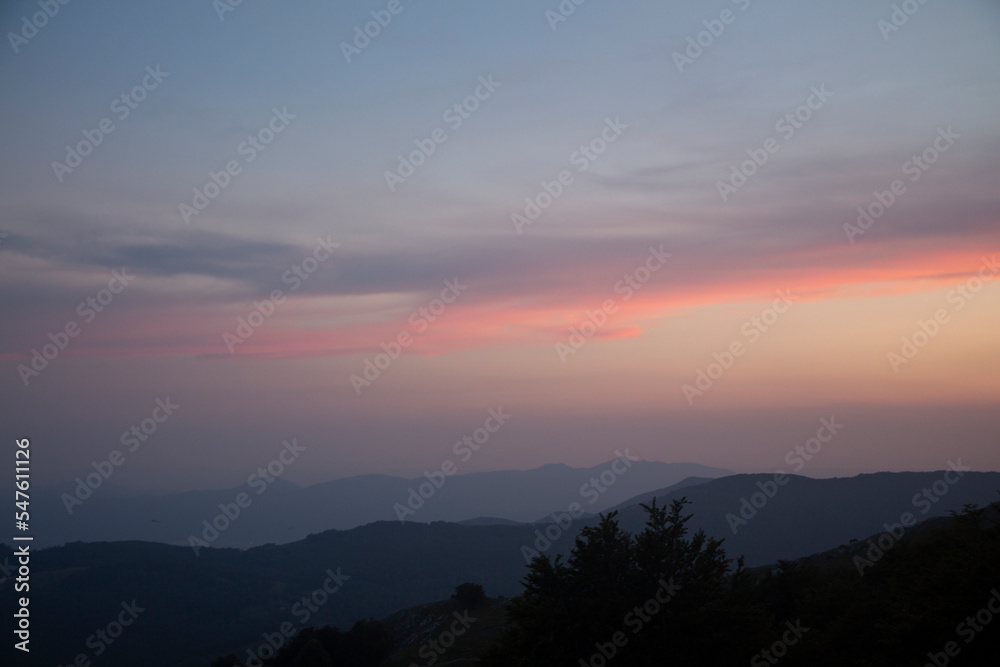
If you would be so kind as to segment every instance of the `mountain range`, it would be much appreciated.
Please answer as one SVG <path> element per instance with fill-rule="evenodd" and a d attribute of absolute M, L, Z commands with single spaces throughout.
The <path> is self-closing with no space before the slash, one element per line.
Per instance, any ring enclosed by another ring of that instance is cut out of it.
<path fill-rule="evenodd" d="M 689 463 L 671 463 L 637 460 L 624 450 L 617 459 L 591 468 L 574 468 L 560 463 L 534 469 L 485 472 L 448 476 L 438 470 L 413 479 L 383 475 L 367 475 L 344 478 L 301 488 L 279 477 L 267 482 L 258 477 L 237 488 L 164 494 L 130 494 L 124 489 L 102 485 L 91 490 L 86 476 L 73 483 L 36 489 L 32 501 L 34 524 L 40 527 L 34 542 L 40 546 L 52 546 L 74 541 L 144 540 L 171 544 L 189 544 L 191 535 L 213 546 L 247 547 L 292 542 L 329 529 L 349 529 L 376 521 L 399 520 L 419 522 L 476 520 L 485 517 L 517 522 L 533 522 L 555 509 L 577 502 L 589 513 L 597 513 L 638 494 L 673 484 L 691 476 L 715 479 L 732 471 Z M 219 536 L 210 542 L 205 536 L 206 523 L 215 525 Z M 100 478 L 93 472 L 90 482 Z"/>
<path fill-rule="evenodd" d="M 31 590 L 37 656 L 53 664 L 71 664 L 80 653 L 94 659 L 102 648 L 101 665 L 206 666 L 213 656 L 249 650 L 288 624 L 294 629 L 331 624 L 345 629 L 361 618 L 379 618 L 408 607 L 447 598 L 457 585 L 468 582 L 480 583 L 491 597 L 517 595 L 532 553 L 568 553 L 580 528 L 597 523 L 595 517 L 569 509 L 580 497 L 579 488 L 559 499 L 540 523 L 478 522 L 467 525 L 450 522 L 379 521 L 347 530 L 327 530 L 288 544 L 269 544 L 248 549 L 200 548 L 136 541 L 75 543 L 33 551 Z M 928 473 L 882 473 L 824 480 L 789 475 L 780 481 L 773 475 L 735 475 L 709 480 L 691 479 L 617 503 L 618 519 L 627 530 L 640 530 L 644 515 L 637 503 L 667 503 L 682 496 L 690 500 L 691 527 L 723 539 L 729 557 L 745 556 L 748 565 L 758 566 L 850 545 L 889 530 L 995 500 L 1000 489 L 1000 474 L 948 470 Z M 143 611 L 113 645 L 104 645 L 93 633 L 113 623 L 126 605 Z M 0 599 L 13 606 L 13 549 L 0 549 Z"/>

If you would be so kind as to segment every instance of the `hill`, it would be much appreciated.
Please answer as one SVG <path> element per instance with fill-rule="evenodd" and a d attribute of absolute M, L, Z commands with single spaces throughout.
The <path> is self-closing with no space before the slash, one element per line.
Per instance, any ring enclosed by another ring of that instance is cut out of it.
<path fill-rule="evenodd" d="M 293 629 L 331 624 L 345 629 L 361 618 L 381 618 L 404 608 L 446 598 L 462 582 L 480 583 L 492 596 L 517 596 L 531 550 L 541 547 L 544 554 L 568 553 L 579 530 L 597 523 L 593 518 L 568 521 L 568 506 L 555 507 L 557 523 L 529 525 L 460 525 L 452 523 L 377 522 L 346 531 L 329 530 L 289 544 L 259 546 L 247 550 L 185 547 L 143 542 L 75 543 L 31 552 L 31 599 L 34 657 L 47 664 L 69 664 L 80 654 L 96 658 L 95 631 L 109 626 L 126 605 L 134 603 L 144 610 L 113 645 L 102 646 L 101 665 L 204 665 L 214 657 L 257 645 L 288 622 Z M 749 499 L 774 478 L 763 475 L 736 475 L 673 491 L 665 498 L 687 496 L 691 501 L 691 529 L 706 526 L 707 534 L 725 539 L 724 548 L 731 557 L 746 554 L 748 565 L 762 565 L 822 552 L 878 533 L 910 511 L 919 520 L 948 514 L 968 503 L 987 504 L 1000 488 L 1000 473 L 966 473 L 933 503 L 924 496 L 946 473 L 892 473 L 826 480 L 792 477 L 733 535 L 726 514 L 739 515 L 742 496 Z M 17 563 L 10 547 L 1 547 L 0 562 L 8 573 L 0 584 L 0 604 L 14 608 L 12 566 Z M 623 526 L 634 532 L 641 528 L 645 513 L 634 505 L 618 514 Z M 556 538 L 546 549 L 545 531 Z"/>
<path fill-rule="evenodd" d="M 71 485 L 37 488 L 32 501 L 34 523 L 44 528 L 36 537 L 36 546 L 53 546 L 75 541 L 118 541 L 137 540 L 187 545 L 191 536 L 200 536 L 222 511 L 219 505 L 232 508 L 239 494 L 246 494 L 248 501 L 236 520 L 229 521 L 212 545 L 244 548 L 269 543 L 285 544 L 328 529 L 349 529 L 377 521 L 405 519 L 412 522 L 461 521 L 486 517 L 526 523 L 576 500 L 594 514 L 637 494 L 674 483 L 692 475 L 718 477 L 731 471 L 694 464 L 628 460 L 628 466 L 615 461 L 590 468 L 575 468 L 557 463 L 530 470 L 485 472 L 449 476 L 431 471 L 430 476 L 410 479 L 383 475 L 354 476 L 301 488 L 279 477 L 268 483 L 221 490 L 127 496 L 123 489 L 99 487 L 81 501 L 76 497 L 87 495 Z"/>

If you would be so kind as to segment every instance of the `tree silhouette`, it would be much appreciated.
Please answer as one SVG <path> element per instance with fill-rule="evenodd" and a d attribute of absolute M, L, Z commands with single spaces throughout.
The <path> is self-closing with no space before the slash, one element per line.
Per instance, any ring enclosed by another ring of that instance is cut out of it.
<path fill-rule="evenodd" d="M 594 653 L 612 654 L 622 663 L 636 666 L 662 664 L 665 657 L 703 660 L 715 656 L 724 662 L 738 656 L 745 660 L 748 654 L 735 651 L 728 634 L 717 625 L 735 616 L 752 629 L 767 625 L 762 611 L 746 603 L 751 582 L 739 562 L 733 574 L 720 540 L 709 538 L 702 530 L 689 537 L 686 525 L 692 516 L 683 514 L 687 499 L 674 500 L 669 509 L 652 504 L 642 506 L 648 515 L 644 531 L 634 537 L 619 527 L 615 512 L 601 516 L 599 525 L 583 528 L 566 562 L 539 554 L 530 564 L 523 595 L 510 602 L 508 613 L 511 626 L 485 660 L 488 665 L 550 666 L 587 664 Z"/>
<path fill-rule="evenodd" d="M 465 607 L 470 609 L 474 608 L 483 601 L 486 597 L 485 591 L 482 585 L 468 582 L 456 587 L 455 592 L 451 597 L 456 600 Z"/>

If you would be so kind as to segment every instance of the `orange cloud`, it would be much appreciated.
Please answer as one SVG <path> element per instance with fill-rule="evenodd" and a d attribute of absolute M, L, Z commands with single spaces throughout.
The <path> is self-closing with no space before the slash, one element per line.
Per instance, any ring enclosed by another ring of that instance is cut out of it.
<path fill-rule="evenodd" d="M 806 301 L 905 294 L 939 288 L 976 273 L 987 253 L 952 240 L 950 245 L 937 245 L 921 240 L 898 242 L 867 240 L 859 243 L 772 252 L 766 260 L 756 260 L 727 248 L 716 266 L 703 255 L 678 253 L 628 299 L 613 288 L 624 272 L 610 273 L 605 289 L 564 289 L 547 293 L 543 283 L 535 294 L 462 296 L 425 327 L 408 319 L 409 311 L 386 311 L 376 319 L 365 313 L 365 297 L 352 297 L 348 304 L 331 297 L 292 296 L 230 353 L 223 340 L 223 332 L 236 333 L 237 318 L 247 318 L 253 305 L 245 303 L 223 307 L 134 309 L 109 316 L 110 323 L 96 327 L 67 351 L 73 356 L 200 355 L 271 358 L 378 353 L 381 347 L 411 336 L 403 354 L 435 355 L 472 347 L 553 344 L 586 319 L 586 312 L 600 309 L 607 300 L 614 300 L 616 310 L 595 335 L 602 339 L 637 338 L 650 322 L 710 305 L 774 299 L 774 291 L 787 288 Z M 594 282 L 594 269 L 574 263 L 561 269 L 570 285 L 575 274 Z M 412 308 L 427 304 L 428 296 L 411 294 Z"/>

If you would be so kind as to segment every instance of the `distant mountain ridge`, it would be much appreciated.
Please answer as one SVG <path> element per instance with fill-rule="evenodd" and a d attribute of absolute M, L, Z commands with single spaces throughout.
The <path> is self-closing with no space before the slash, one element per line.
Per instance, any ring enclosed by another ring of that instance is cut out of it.
<path fill-rule="evenodd" d="M 608 511 L 619 510 L 638 505 L 650 503 L 655 498 L 659 498 L 671 494 L 676 491 L 712 481 L 715 478 L 703 477 L 696 477 L 692 476 L 684 479 L 677 483 L 665 488 L 639 494 L 615 506 L 608 508 Z"/>
<path fill-rule="evenodd" d="M 203 666 L 216 656 L 258 644 L 284 622 L 316 626 L 331 623 L 345 629 L 361 618 L 380 617 L 427 601 L 447 599 L 457 585 L 469 581 L 482 584 L 491 596 L 519 594 L 521 579 L 526 575 L 525 548 L 539 547 L 548 556 L 568 552 L 581 528 L 596 523 L 596 518 L 581 518 L 568 524 L 563 516 L 560 524 L 472 525 L 383 521 L 348 530 L 330 530 L 290 544 L 262 546 L 246 550 L 205 548 L 196 556 L 191 548 L 143 542 L 79 543 L 31 551 L 32 626 L 39 659 L 54 664 L 69 664 L 94 628 L 104 628 L 126 602 L 149 610 L 121 639 L 102 659 L 102 665 Z M 1000 473 L 939 471 L 932 473 L 877 473 L 850 478 L 818 479 L 791 476 L 780 486 L 771 475 L 735 475 L 671 490 L 656 498 L 662 504 L 683 496 L 690 500 L 691 528 L 725 540 L 723 546 L 730 557 L 745 555 L 748 566 L 763 565 L 826 551 L 882 533 L 886 524 L 897 524 L 906 512 L 921 521 L 962 509 L 965 504 L 986 505 L 998 496 Z M 306 619 L 299 600 L 322 585 L 331 572 L 346 576 L 344 585 Z M 624 529 L 640 531 L 646 514 L 634 504 L 621 510 L 618 517 Z M 15 606 L 12 576 L 0 582 L 0 605 Z M 755 506 L 756 514 L 731 528 L 729 515 L 741 518 L 742 499 Z M 0 564 L 9 568 L 16 560 L 10 547 L 0 547 Z M 554 535 L 549 546 L 538 542 L 549 531 Z M 565 499 L 554 511 L 565 515 Z"/>
<path fill-rule="evenodd" d="M 965 504 L 984 506 L 1000 498 L 1000 473 L 946 470 L 935 472 L 870 473 L 848 478 L 815 479 L 787 474 L 785 484 L 778 484 L 773 474 L 732 475 L 692 486 L 669 489 L 655 495 L 661 506 L 683 496 L 691 502 L 688 512 L 694 515 L 689 525 L 695 530 L 703 529 L 711 536 L 725 539 L 724 547 L 730 555 L 745 554 L 749 567 L 804 556 L 834 548 L 853 539 L 883 532 L 885 524 L 897 524 L 907 512 L 918 522 L 962 509 Z M 645 515 L 637 505 L 620 509 L 619 518 L 624 528 L 634 531 L 641 530 Z"/>
<path fill-rule="evenodd" d="M 732 471 L 689 463 L 669 463 L 632 459 L 625 452 L 617 459 L 589 468 L 574 468 L 564 464 L 550 464 L 535 469 L 482 472 L 448 476 L 438 470 L 412 479 L 375 474 L 348 477 L 301 488 L 280 478 L 264 486 L 164 494 L 126 495 L 119 489 L 98 488 L 82 502 L 73 502 L 74 484 L 36 489 L 32 504 L 35 523 L 41 527 L 34 543 L 39 546 L 51 546 L 74 541 L 105 541 L 138 540 L 187 545 L 192 535 L 210 546 L 247 548 L 268 543 L 286 544 L 331 529 L 350 529 L 376 521 L 403 519 L 423 523 L 438 521 L 460 522 L 487 517 L 494 521 L 533 522 L 576 501 L 589 513 L 596 514 L 635 495 L 681 481 L 689 476 L 720 477 Z M 215 540 L 207 539 L 213 534 L 205 522 L 219 528 Z M 245 494 L 244 508 L 236 502 L 240 493 Z"/>

